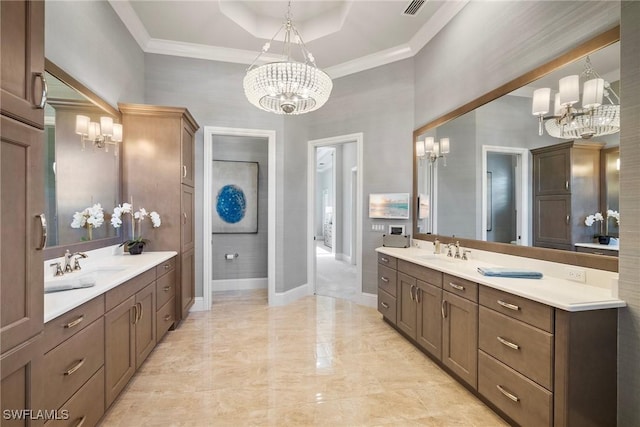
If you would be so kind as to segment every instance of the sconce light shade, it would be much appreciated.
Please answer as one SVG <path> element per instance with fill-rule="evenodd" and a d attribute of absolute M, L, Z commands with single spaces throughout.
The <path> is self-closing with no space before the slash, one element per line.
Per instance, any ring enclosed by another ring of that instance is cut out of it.
<path fill-rule="evenodd" d="M 596 78 L 587 81 L 584 83 L 583 98 L 583 107 L 587 109 L 596 108 L 603 104 L 602 103 L 604 91 L 604 79 L 600 78 Z"/>
<path fill-rule="evenodd" d="M 417 157 L 421 158 L 425 156 L 425 148 L 424 141 L 420 140 L 417 140 L 416 143 L 416 157 Z"/>
<path fill-rule="evenodd" d="M 106 136 L 112 136 L 113 134 L 113 118 L 104 116 L 100 118 L 100 134 Z"/>
<path fill-rule="evenodd" d="M 442 138 L 440 141 L 440 152 L 443 154 L 448 154 L 450 151 L 450 143 L 449 138 Z"/>
<path fill-rule="evenodd" d="M 111 138 L 114 142 L 122 142 L 123 134 L 123 129 L 122 124 L 116 124 L 113 124 L 113 134 Z"/>
<path fill-rule="evenodd" d="M 562 114 L 562 110 L 563 108 L 560 102 L 560 94 L 558 93 L 555 94 L 554 103 L 554 116 L 559 116 Z"/>
<path fill-rule="evenodd" d="M 541 88 L 535 90 L 533 94 L 532 114 L 538 116 L 543 116 L 549 112 L 549 108 L 550 96 L 551 88 Z"/>
<path fill-rule="evenodd" d="M 579 75 L 572 75 L 561 78 L 559 81 L 560 103 L 563 107 L 571 106 L 579 101 Z"/>
<path fill-rule="evenodd" d="M 80 135 L 87 136 L 88 134 L 90 120 L 89 117 L 82 115 L 77 115 L 76 118 L 76 122 L 75 133 Z"/>
<path fill-rule="evenodd" d="M 430 153 L 434 151 L 434 138 L 432 137 L 426 137 L 424 143 L 425 147 L 425 151 L 428 153 Z"/>

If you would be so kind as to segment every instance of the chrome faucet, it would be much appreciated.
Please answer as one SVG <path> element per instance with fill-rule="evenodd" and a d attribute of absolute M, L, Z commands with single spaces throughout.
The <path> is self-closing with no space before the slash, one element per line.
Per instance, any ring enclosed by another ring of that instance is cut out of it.
<path fill-rule="evenodd" d="M 81 267 L 79 263 L 79 258 L 86 258 L 89 256 L 84 253 L 80 252 L 70 253 L 70 251 L 66 250 L 64 257 L 65 264 L 64 269 L 64 273 L 70 273 L 77 270 L 81 270 Z M 71 260 L 75 261 L 73 267 L 71 265 Z"/>
<path fill-rule="evenodd" d="M 459 241 L 456 241 L 455 245 L 456 251 L 454 257 L 455 259 L 459 259 L 461 258 L 460 249 L 460 245 Z"/>
<path fill-rule="evenodd" d="M 447 257 L 453 257 L 452 247 L 454 247 L 456 246 L 452 243 L 446 245 L 447 249 Z"/>

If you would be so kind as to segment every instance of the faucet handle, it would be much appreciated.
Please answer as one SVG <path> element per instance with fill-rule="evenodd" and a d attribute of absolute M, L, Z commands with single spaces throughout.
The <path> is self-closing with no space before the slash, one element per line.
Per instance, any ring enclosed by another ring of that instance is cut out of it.
<path fill-rule="evenodd" d="M 72 254 L 74 261 L 73 271 L 74 270 L 81 270 L 81 267 L 79 262 L 79 258 L 86 258 L 89 256 L 82 252 L 77 252 L 73 254 Z"/>
<path fill-rule="evenodd" d="M 50 266 L 54 266 L 56 267 L 56 271 L 54 274 L 54 276 L 62 276 L 64 273 L 62 269 L 61 264 L 60 262 L 53 262 L 55 263 L 51 263 Z"/>
<path fill-rule="evenodd" d="M 462 260 L 467 260 L 469 259 L 467 255 L 471 253 L 471 250 L 469 250 L 465 249 L 464 251 L 463 249 Z"/>

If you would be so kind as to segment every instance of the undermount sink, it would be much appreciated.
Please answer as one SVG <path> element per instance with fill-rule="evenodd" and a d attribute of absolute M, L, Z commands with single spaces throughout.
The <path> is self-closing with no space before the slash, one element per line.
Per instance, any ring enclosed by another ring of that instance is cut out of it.
<path fill-rule="evenodd" d="M 44 282 L 44 289 L 45 293 L 92 287 L 99 281 L 103 280 L 114 274 L 127 268 L 123 266 L 95 266 L 95 267 L 69 273 L 62 276 L 58 276 L 46 278 Z"/>

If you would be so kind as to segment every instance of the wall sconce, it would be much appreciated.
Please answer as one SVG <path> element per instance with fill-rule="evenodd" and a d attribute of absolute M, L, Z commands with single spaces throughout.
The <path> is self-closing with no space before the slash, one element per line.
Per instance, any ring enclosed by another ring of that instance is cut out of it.
<path fill-rule="evenodd" d="M 446 156 L 444 156 L 450 152 L 450 142 L 449 138 L 443 138 L 436 142 L 433 137 L 426 137 L 424 141 L 420 140 L 416 141 L 416 155 L 420 160 L 427 158 L 431 163 L 435 162 L 439 158 L 443 158 L 444 166 L 446 166 Z"/>
<path fill-rule="evenodd" d="M 86 141 L 90 141 L 98 148 L 104 148 L 108 153 L 108 145 L 114 145 L 114 155 L 118 156 L 118 143 L 122 142 L 123 130 L 122 124 L 114 123 L 112 118 L 104 116 L 100 118 L 100 122 L 91 122 L 89 116 L 80 115 L 76 115 L 76 122 L 75 133 L 81 136 L 82 148 L 84 151 Z"/>

